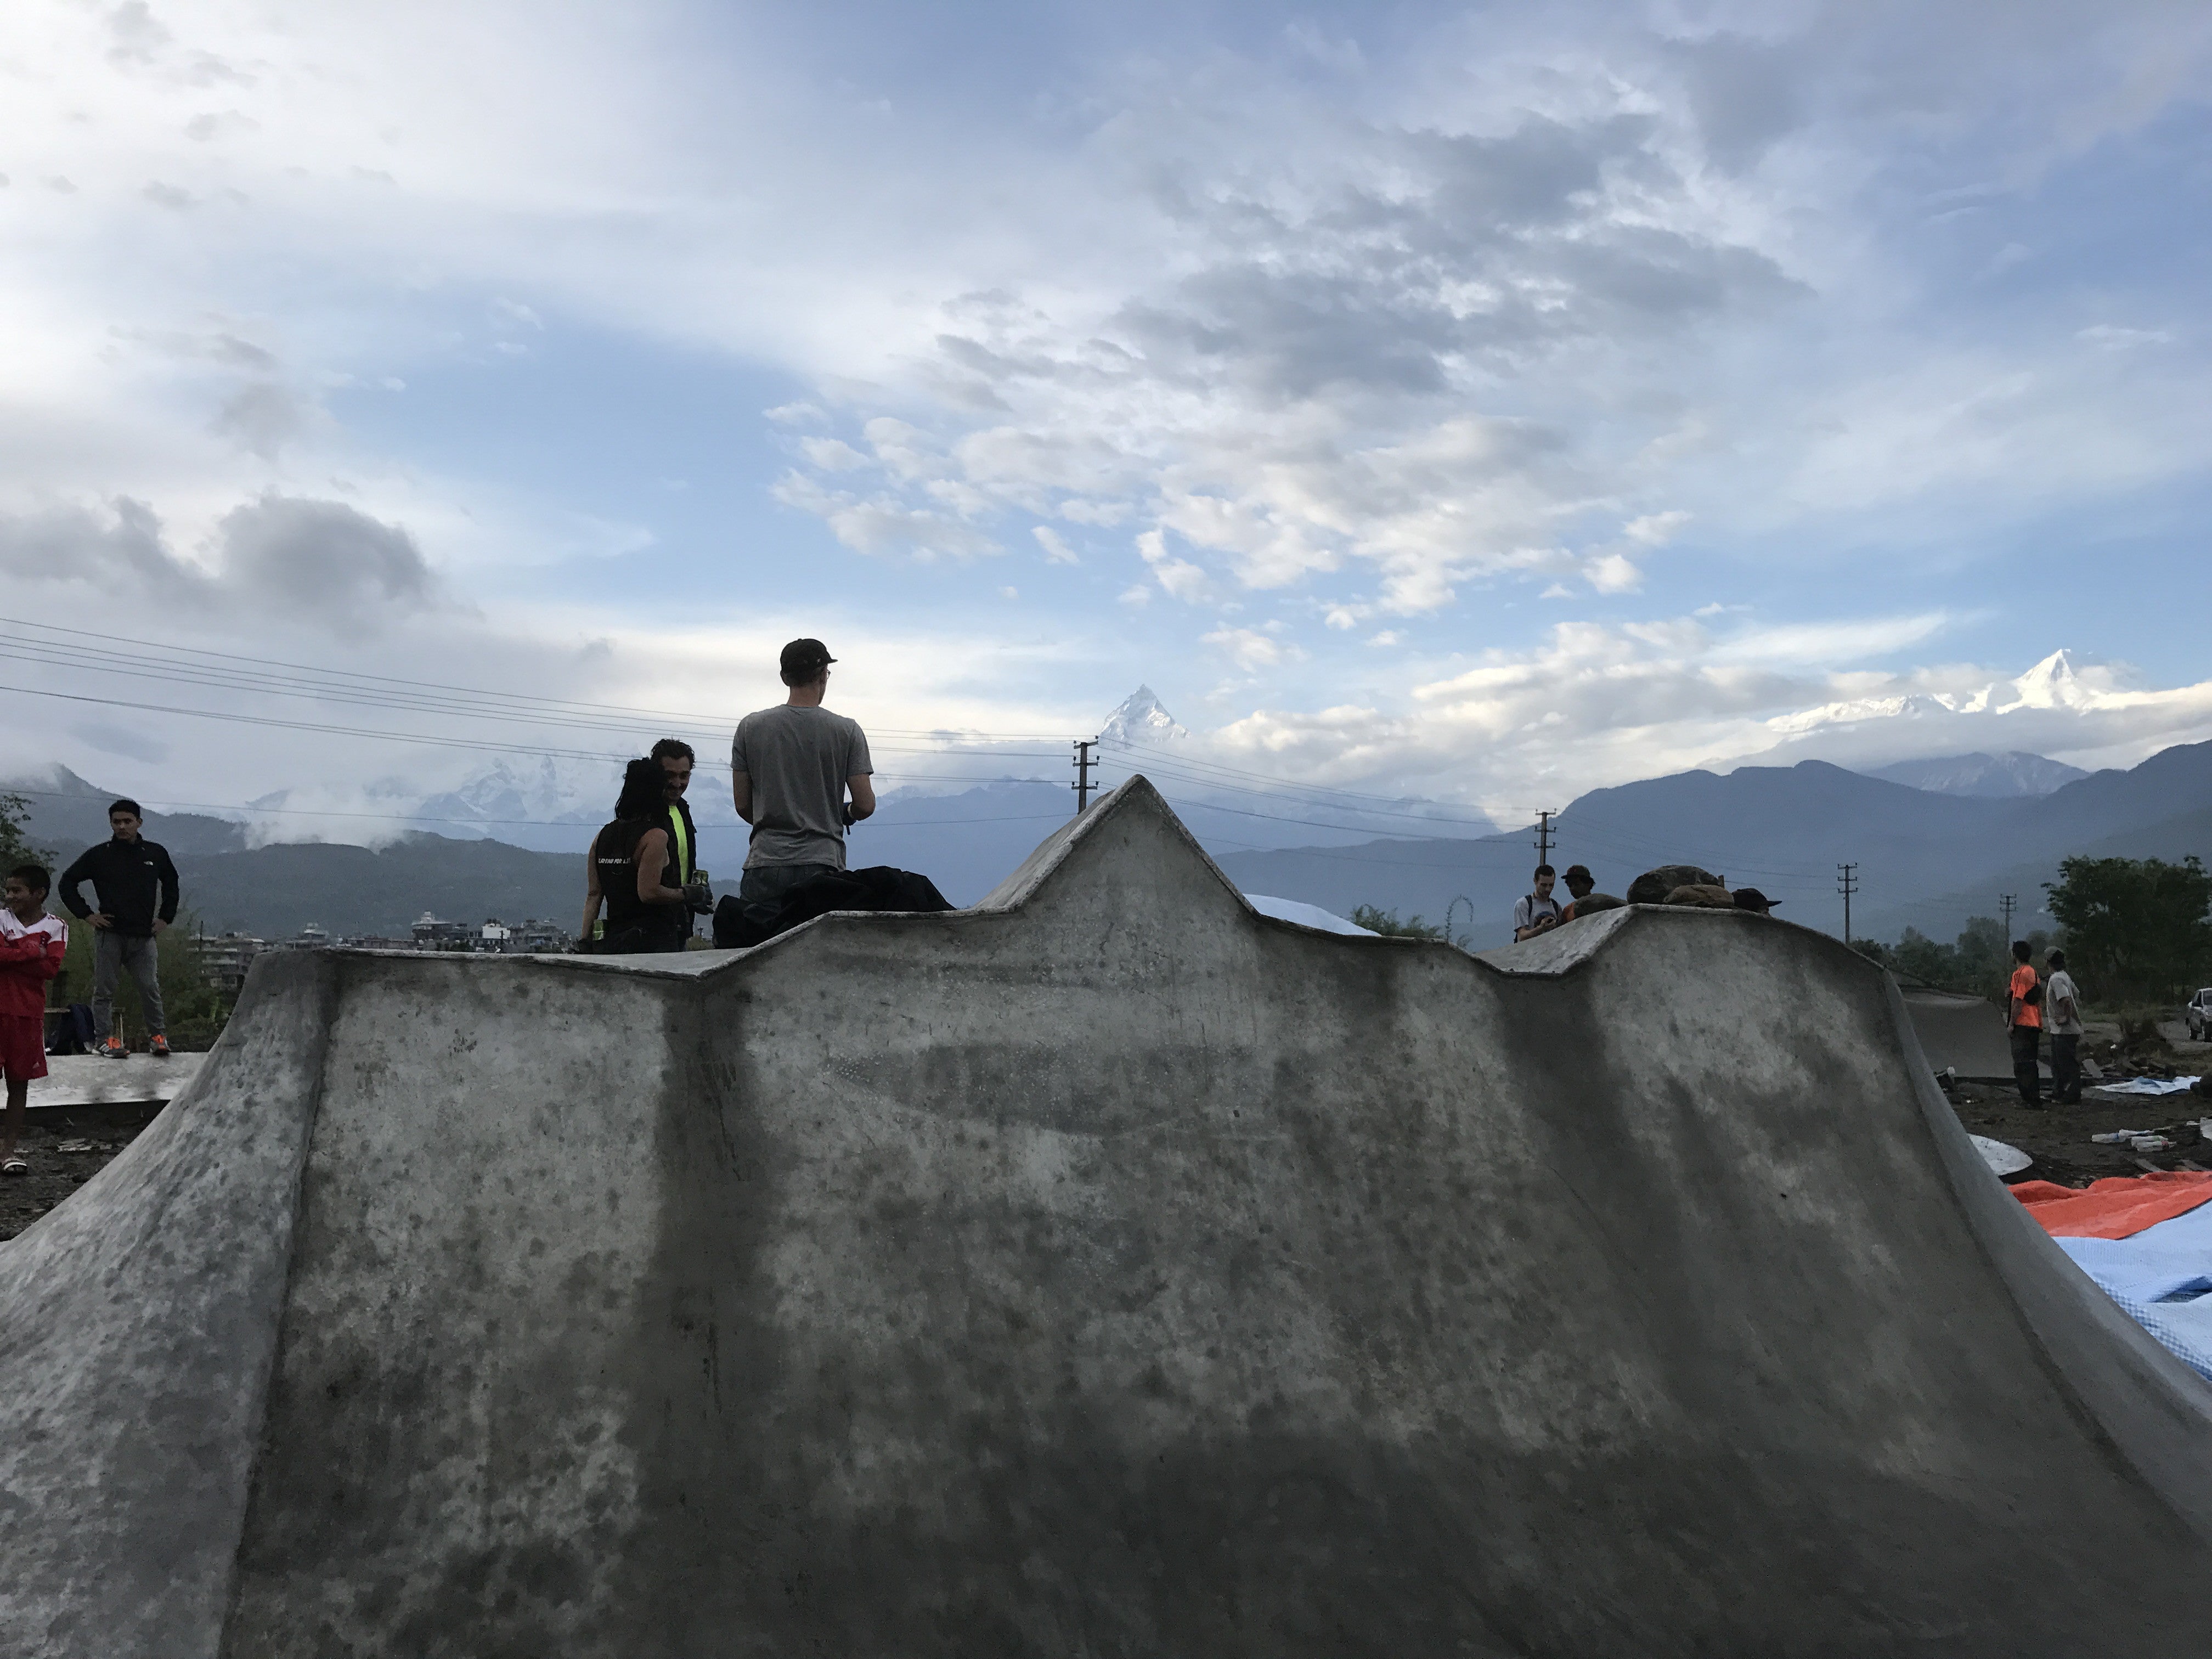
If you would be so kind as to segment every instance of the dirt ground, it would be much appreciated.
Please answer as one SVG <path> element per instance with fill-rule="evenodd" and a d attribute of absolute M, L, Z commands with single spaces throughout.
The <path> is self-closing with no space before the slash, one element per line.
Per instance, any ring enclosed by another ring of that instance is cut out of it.
<path fill-rule="evenodd" d="M 2040 1111 L 2026 1109 L 2013 1086 L 1960 1083 L 1950 1096 L 1960 1121 L 1970 1132 L 2013 1145 L 2036 1160 L 2014 1180 L 2040 1179 L 2077 1188 L 2102 1176 L 2142 1175 L 2146 1164 L 2165 1170 L 2212 1167 L 2212 1142 L 2203 1141 L 2196 1125 L 2212 1115 L 2212 1102 L 2195 1094 L 2106 1101 L 2086 1091 L 2079 1106 L 2048 1105 Z M 2212 1044 L 2190 1042 L 2179 1020 L 2160 1025 L 2158 1041 L 2119 1053 L 2118 1027 L 2090 1021 L 2081 1045 L 2083 1053 L 2110 1070 L 2197 1076 L 2212 1071 Z M 2174 1144 L 2165 1151 L 2141 1155 L 2127 1146 L 2098 1145 L 2090 1137 L 2125 1129 L 2163 1132 Z"/>
<path fill-rule="evenodd" d="M 2026 1109 L 2014 1089 L 1961 1083 L 1951 1097 L 1960 1121 L 1969 1132 L 2012 1145 L 2036 1160 L 2015 1179 L 2039 1179 L 2078 1188 L 2102 1176 L 2140 1175 L 2144 1163 L 2167 1170 L 2189 1168 L 2189 1161 L 2212 1170 L 2212 1144 L 2202 1141 L 2195 1127 L 2197 1118 L 2212 1115 L 2203 1098 L 2186 1096 L 2106 1103 L 2087 1093 L 2080 1105 Z M 2090 1137 L 2102 1132 L 2163 1129 L 2174 1145 L 2166 1151 L 2141 1155 L 2126 1145 L 2098 1145 Z"/>
<path fill-rule="evenodd" d="M 46 1125 L 34 1114 L 18 1150 L 31 1167 L 28 1176 L 0 1178 L 0 1240 L 11 1239 L 81 1186 L 134 1139 L 143 1127 L 131 1116 L 72 1115 L 65 1121 Z"/>

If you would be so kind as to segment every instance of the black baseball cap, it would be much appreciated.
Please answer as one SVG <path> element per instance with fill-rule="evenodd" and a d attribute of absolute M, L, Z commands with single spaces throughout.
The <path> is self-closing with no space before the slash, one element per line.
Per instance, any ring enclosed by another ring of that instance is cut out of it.
<path fill-rule="evenodd" d="M 787 684 L 804 684 L 816 678 L 823 669 L 836 660 L 823 642 L 817 639 L 804 637 L 789 641 L 781 650 L 780 660 L 780 675 Z"/>
<path fill-rule="evenodd" d="M 1781 902 L 1770 899 L 1756 888 L 1744 887 L 1734 890 L 1733 898 L 1735 908 L 1764 914 Z"/>

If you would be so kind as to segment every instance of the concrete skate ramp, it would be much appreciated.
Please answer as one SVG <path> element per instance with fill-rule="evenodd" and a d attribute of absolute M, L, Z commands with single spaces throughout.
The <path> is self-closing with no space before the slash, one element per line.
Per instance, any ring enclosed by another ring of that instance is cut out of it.
<path fill-rule="evenodd" d="M 1985 998 L 1914 985 L 1902 988 L 1903 1000 L 1921 1048 L 1932 1070 L 1954 1069 L 1962 1079 L 1992 1083 L 2013 1082 L 2008 1035 L 2002 1010 Z M 2040 1076 L 2050 1078 L 2049 1066 L 2038 1062 Z"/>
<path fill-rule="evenodd" d="M 1480 959 L 1428 942 L 1331 936 L 1257 915 L 1138 780 L 1057 836 L 981 908 L 936 916 L 826 916 L 756 951 L 617 961 L 285 953 L 261 959 L 230 1029 L 192 1086 L 83 1192 L 0 1251 L 0 1652 L 77 1659 L 452 1655 L 483 1659 L 970 1656 L 1408 1656 L 2178 1655 L 2202 1644 L 2212 1395 L 2097 1292 L 1986 1173 L 1935 1091 L 1897 995 L 1881 972 L 1819 933 L 1738 913 L 1622 909 Z"/>

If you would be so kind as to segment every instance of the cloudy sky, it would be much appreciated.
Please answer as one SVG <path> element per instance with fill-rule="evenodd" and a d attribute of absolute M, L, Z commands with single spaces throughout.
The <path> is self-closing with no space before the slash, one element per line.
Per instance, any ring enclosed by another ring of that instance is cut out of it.
<path fill-rule="evenodd" d="M 0 68 L 0 572 L 8 581 L 5 750 L 165 799 L 232 804 L 284 787 L 441 787 L 504 747 L 607 747 L 556 700 L 724 717 L 775 698 L 774 647 L 814 633 L 842 659 L 831 702 L 886 732 L 958 727 L 1055 754 L 1143 680 L 1225 760 L 1273 775 L 1481 804 L 1502 818 L 1626 778 L 1802 745 L 1809 709 L 1923 694 L 1961 701 L 2065 647 L 2106 701 L 2003 737 L 2094 764 L 2212 733 L 2201 613 L 2212 453 L 2205 276 L 2212 229 L 2212 9 L 2190 0 L 1452 5 L 816 4 L 12 0 Z M 386 678 L 397 701 L 309 697 L 264 662 Z M 1886 722 L 1880 758 L 1990 744 L 1942 720 Z M 507 710 L 423 702 L 419 682 L 498 691 Z M 369 731 L 461 736 L 480 750 L 389 741 Z"/>

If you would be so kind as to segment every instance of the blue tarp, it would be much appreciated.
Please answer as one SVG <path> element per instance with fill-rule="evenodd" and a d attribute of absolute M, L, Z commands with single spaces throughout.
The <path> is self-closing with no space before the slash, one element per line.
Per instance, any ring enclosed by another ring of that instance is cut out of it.
<path fill-rule="evenodd" d="M 2212 1382 L 2212 1204 L 2207 1204 L 2123 1240 L 2062 1237 L 2054 1241 L 2158 1341 L 2206 1379 Z"/>

